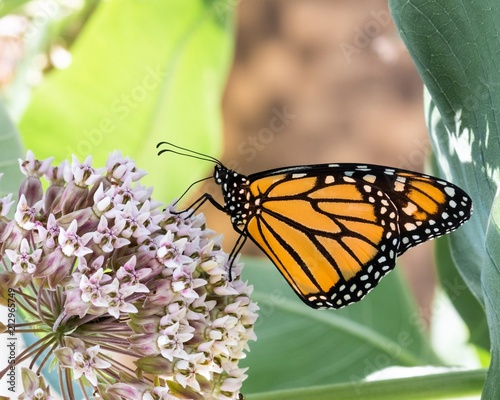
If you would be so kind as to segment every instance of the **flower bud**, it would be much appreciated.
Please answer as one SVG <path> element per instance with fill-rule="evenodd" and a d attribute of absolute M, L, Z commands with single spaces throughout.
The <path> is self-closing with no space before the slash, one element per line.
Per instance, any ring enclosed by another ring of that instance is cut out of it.
<path fill-rule="evenodd" d="M 84 187 L 76 185 L 73 181 L 70 181 L 62 193 L 60 202 L 54 212 L 55 213 L 61 212 L 64 215 L 68 214 L 76 210 L 83 208 L 87 205 L 87 199 L 89 192 L 88 187 Z"/>
<path fill-rule="evenodd" d="M 27 237 L 29 231 L 25 230 L 26 229 L 21 228 L 15 220 L 11 220 L 6 224 L 0 237 L 0 243 L 7 249 L 15 249 L 19 247 L 23 239 Z"/>
<path fill-rule="evenodd" d="M 19 191 L 19 197 L 24 194 L 28 205 L 32 206 L 43 198 L 43 190 L 41 182 L 39 178 L 32 176 L 27 176 L 22 182 Z"/>
<path fill-rule="evenodd" d="M 59 247 L 52 251 L 43 257 L 41 261 L 38 265 L 34 274 L 34 278 L 43 278 L 55 273 L 58 268 L 68 269 L 68 265 L 71 267 L 73 260 L 63 254 L 60 247 Z"/>
<path fill-rule="evenodd" d="M 49 213 L 58 206 L 65 188 L 64 187 L 64 186 L 55 185 L 51 185 L 47 190 L 44 199 L 44 210 L 48 213 Z"/>

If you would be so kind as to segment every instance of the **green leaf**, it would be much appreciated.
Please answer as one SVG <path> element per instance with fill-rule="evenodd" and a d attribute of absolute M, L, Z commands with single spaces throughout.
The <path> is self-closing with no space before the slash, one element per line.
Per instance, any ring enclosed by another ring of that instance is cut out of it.
<path fill-rule="evenodd" d="M 436 240 L 435 251 L 436 264 L 440 282 L 442 287 L 459 314 L 466 324 L 469 330 L 469 341 L 485 350 L 489 351 L 490 345 L 488 326 L 484 309 L 477 299 L 471 292 L 461 276 L 458 272 L 450 252 L 449 239 L 448 235 Z"/>
<path fill-rule="evenodd" d="M 435 242 L 435 255 L 437 272 L 442 287 L 455 308 L 467 325 L 469 332 L 469 342 L 479 347 L 478 353 L 487 354 L 488 364 L 490 359 L 489 353 L 490 345 L 488 326 L 484 308 L 478 301 L 476 297 L 472 294 L 458 270 L 451 252 L 450 241 L 450 235 L 438 238 Z M 435 156 L 431 158 L 431 169 L 435 175 L 439 174 Z M 485 350 L 482 353 L 480 349 Z"/>
<path fill-rule="evenodd" d="M 155 145 L 162 140 L 168 140 L 193 149 L 214 154 L 219 147 L 221 127 L 220 100 L 232 54 L 233 38 L 232 15 L 228 13 L 221 16 L 210 1 L 154 0 L 143 2 L 132 0 L 111 0 L 100 3 L 72 48 L 73 61 L 69 69 L 52 72 L 34 94 L 32 101 L 21 122 L 20 128 L 27 147 L 33 149 L 37 157 L 55 156 L 58 161 L 69 158 L 72 153 L 82 160 L 91 153 L 97 164 L 102 164 L 112 150 L 119 149 L 126 155 L 132 156 L 139 167 L 148 171 L 147 184 L 156 184 L 156 197 L 168 200 L 167 195 L 177 194 L 202 173 L 193 160 L 170 154 L 158 159 Z M 178 174 L 163 174 L 165 169 L 174 169 L 183 172 Z M 172 181 L 167 181 L 166 176 L 174 177 Z"/>
<path fill-rule="evenodd" d="M 348 383 L 313 387 L 300 389 L 286 390 L 249 395 L 244 398 L 251 400 L 279 400 L 283 399 L 292 400 L 328 400 L 332 399 L 339 400 L 398 400 L 402 399 L 409 400 L 459 399 L 480 393 L 486 374 L 486 370 L 475 370 L 473 371 L 459 371 L 407 378 L 395 379 L 367 382 Z"/>
<path fill-rule="evenodd" d="M 415 0 L 390 0 L 391 10 L 400 33 L 414 60 L 430 96 L 426 95 L 426 108 L 429 130 L 441 174 L 466 190 L 473 199 L 475 212 L 470 222 L 449 237 L 451 254 L 458 269 L 471 290 L 485 308 L 490 332 L 492 360 L 483 394 L 484 399 L 500 399 L 500 255 L 498 226 L 491 221 L 493 201 L 500 185 L 500 140 L 499 136 L 500 92 L 500 39 L 498 33 L 498 22 L 500 18 L 500 3 L 483 1 L 464 2 Z"/>
<path fill-rule="evenodd" d="M 260 316 L 256 326 L 257 341 L 250 344 L 251 351 L 242 365 L 249 366 L 249 378 L 245 381 L 243 394 L 342 382 L 348 382 L 354 386 L 365 376 L 384 368 L 394 365 L 411 366 L 433 364 L 440 364 L 424 336 L 419 314 L 413 302 L 408 296 L 408 288 L 404 286 L 398 271 L 393 272 L 381 282 L 379 286 L 362 301 L 341 310 L 313 310 L 300 301 L 273 265 L 268 260 L 249 259 L 245 261 L 244 275 L 254 286 L 255 290 L 252 298 L 257 301 L 260 308 Z"/>
<path fill-rule="evenodd" d="M 483 394 L 483 399 L 496 399 L 500 398 L 500 317 L 499 313 L 500 303 L 500 222 L 499 214 L 500 202 L 500 196 L 497 191 L 492 207 L 486 235 L 486 250 L 488 254 L 488 263 L 486 264 L 482 279 L 485 295 L 485 303 L 492 342 L 492 357 L 487 380 Z"/>
<path fill-rule="evenodd" d="M 0 2 L 0 17 L 8 14 L 15 10 L 26 3 L 30 0 L 12 0 L 6 1 L 4 0 Z"/>
<path fill-rule="evenodd" d="M 2 103 L 0 103 L 0 173 L 4 174 L 0 181 L 0 196 L 3 196 L 9 193 L 13 193 L 16 196 L 23 177 L 22 173 L 20 172 L 18 158 L 24 158 L 24 151 L 20 140 L 18 131 L 13 124 L 7 112 Z"/>

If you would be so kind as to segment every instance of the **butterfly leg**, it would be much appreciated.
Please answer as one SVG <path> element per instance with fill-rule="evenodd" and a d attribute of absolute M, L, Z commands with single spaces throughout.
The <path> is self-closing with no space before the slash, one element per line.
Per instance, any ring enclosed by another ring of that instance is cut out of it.
<path fill-rule="evenodd" d="M 246 241 L 248 236 L 242 231 L 239 228 L 238 230 L 235 226 L 235 230 L 237 230 L 240 234 L 237 241 L 233 247 L 232 251 L 229 255 L 229 272 L 228 270 L 229 281 L 232 281 L 232 267 L 237 255 L 241 250 Z"/>
<path fill-rule="evenodd" d="M 185 218 L 189 218 L 207 201 L 208 201 L 218 209 L 225 212 L 225 210 L 224 206 L 217 202 L 210 194 L 206 193 L 200 197 L 196 200 L 189 206 L 185 209 L 181 211 L 171 211 L 172 214 L 177 214 L 175 215 L 183 214 L 187 212 L 188 212 L 188 214 Z"/>

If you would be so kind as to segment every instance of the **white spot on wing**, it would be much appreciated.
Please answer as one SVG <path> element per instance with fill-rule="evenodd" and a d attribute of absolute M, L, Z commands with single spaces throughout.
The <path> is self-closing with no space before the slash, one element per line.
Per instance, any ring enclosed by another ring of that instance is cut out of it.
<path fill-rule="evenodd" d="M 450 197 L 454 197 L 455 195 L 455 189 L 453 187 L 449 186 L 448 186 L 444 188 L 444 190 Z"/>
<path fill-rule="evenodd" d="M 403 182 L 396 181 L 395 183 L 394 181 L 394 190 L 397 192 L 403 192 L 405 189 L 405 184 L 401 183 Z"/>
<path fill-rule="evenodd" d="M 404 226 L 407 231 L 411 231 L 416 229 L 417 228 L 415 224 L 411 223 L 406 223 Z"/>
<path fill-rule="evenodd" d="M 376 179 L 376 177 L 375 176 L 371 174 L 368 174 L 364 176 L 363 175 L 363 179 L 366 181 L 371 182 L 369 183 L 374 183 Z"/>
<path fill-rule="evenodd" d="M 408 202 L 407 206 L 403 208 L 402 207 L 402 211 L 406 214 L 410 216 L 414 214 L 413 213 L 417 211 L 417 209 L 416 205 L 412 202 Z"/>

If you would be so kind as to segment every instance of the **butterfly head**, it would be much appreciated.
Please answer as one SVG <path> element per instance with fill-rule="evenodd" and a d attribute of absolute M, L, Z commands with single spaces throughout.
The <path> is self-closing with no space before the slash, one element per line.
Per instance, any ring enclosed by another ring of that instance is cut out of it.
<path fill-rule="evenodd" d="M 221 187 L 224 200 L 224 208 L 226 213 L 230 215 L 233 225 L 238 225 L 245 224 L 248 216 L 248 206 L 247 206 L 250 194 L 248 189 L 249 181 L 247 177 L 227 168 L 220 164 L 215 165 L 213 177 L 216 183 Z"/>

